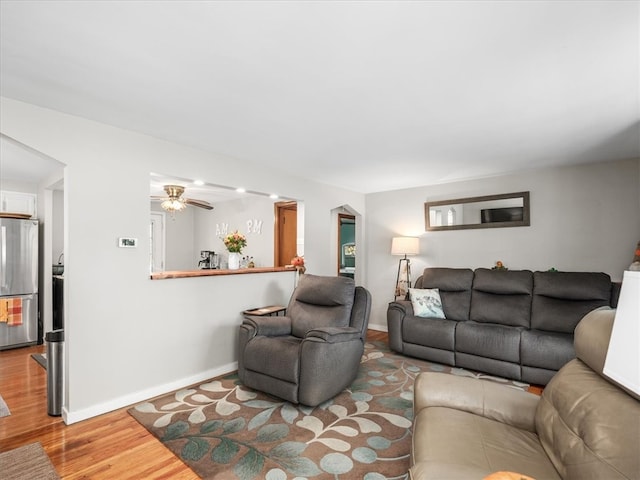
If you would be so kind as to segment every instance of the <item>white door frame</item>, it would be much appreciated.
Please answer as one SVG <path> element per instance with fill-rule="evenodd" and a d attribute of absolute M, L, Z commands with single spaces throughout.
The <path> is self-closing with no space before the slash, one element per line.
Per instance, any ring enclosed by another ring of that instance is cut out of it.
<path fill-rule="evenodd" d="M 162 212 L 151 212 L 150 217 L 150 235 L 149 239 L 150 243 L 150 261 L 149 265 L 151 273 L 164 271 L 165 261 L 165 226 L 166 214 Z"/>

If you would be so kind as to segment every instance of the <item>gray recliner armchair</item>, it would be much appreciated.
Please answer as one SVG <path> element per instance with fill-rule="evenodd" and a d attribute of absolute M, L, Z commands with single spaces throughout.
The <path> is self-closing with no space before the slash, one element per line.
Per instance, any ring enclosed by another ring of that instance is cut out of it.
<path fill-rule="evenodd" d="M 248 387 L 265 392 L 294 403 L 315 406 L 335 396 L 352 383 L 356 376 L 363 352 L 371 305 L 371 295 L 364 287 L 356 286 L 353 279 L 344 277 L 327 277 L 301 274 L 298 285 L 291 297 L 285 316 L 246 316 L 240 328 L 238 371 L 240 380 Z"/>

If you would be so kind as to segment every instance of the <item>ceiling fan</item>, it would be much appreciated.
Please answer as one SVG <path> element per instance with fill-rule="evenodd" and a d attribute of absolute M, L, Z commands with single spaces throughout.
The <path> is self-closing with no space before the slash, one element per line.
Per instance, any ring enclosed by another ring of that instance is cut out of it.
<path fill-rule="evenodd" d="M 164 190 L 168 196 L 151 196 L 151 200 L 161 201 L 161 207 L 165 210 L 173 214 L 177 211 L 181 211 L 185 209 L 187 205 L 190 205 L 208 210 L 212 210 L 213 208 L 209 202 L 202 200 L 192 199 L 183 197 L 185 189 L 183 186 L 175 185 L 164 185 Z"/>

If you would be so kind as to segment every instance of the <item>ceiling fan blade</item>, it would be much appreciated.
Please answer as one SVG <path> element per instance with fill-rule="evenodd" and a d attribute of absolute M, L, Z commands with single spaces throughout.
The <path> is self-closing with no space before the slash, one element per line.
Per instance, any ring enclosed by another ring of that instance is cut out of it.
<path fill-rule="evenodd" d="M 209 204 L 211 203 L 201 200 L 189 199 L 185 199 L 185 203 L 188 205 L 191 205 L 196 207 L 203 208 L 208 210 L 212 210 L 214 207 Z"/>
<path fill-rule="evenodd" d="M 165 196 L 159 196 L 153 195 L 149 198 L 153 201 L 158 201 L 165 200 L 168 198 Z"/>

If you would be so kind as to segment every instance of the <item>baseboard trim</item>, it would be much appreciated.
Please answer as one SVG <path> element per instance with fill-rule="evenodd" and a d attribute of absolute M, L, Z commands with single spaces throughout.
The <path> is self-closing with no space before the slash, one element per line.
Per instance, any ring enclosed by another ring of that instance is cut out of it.
<path fill-rule="evenodd" d="M 62 412 L 62 416 L 63 420 L 67 425 L 98 416 L 121 408 L 130 406 L 161 395 L 223 375 L 230 373 L 238 369 L 238 362 L 233 362 L 217 368 L 204 371 L 194 375 L 171 382 L 112 399 L 106 402 L 100 403 L 84 409 L 74 411 L 70 411 L 64 406 Z"/>
<path fill-rule="evenodd" d="M 388 332 L 388 328 L 387 325 L 381 325 L 373 324 L 369 323 L 368 326 L 369 329 L 377 331 Z"/>

